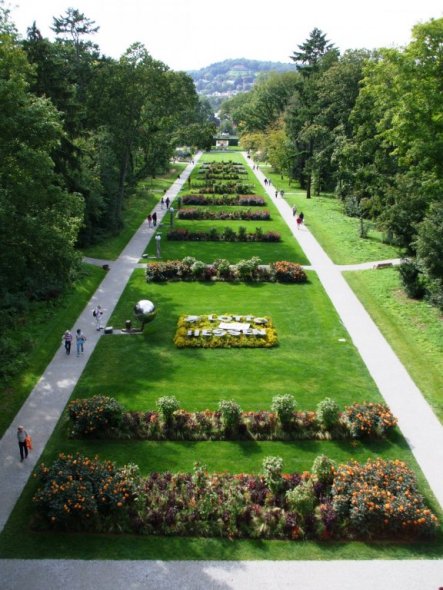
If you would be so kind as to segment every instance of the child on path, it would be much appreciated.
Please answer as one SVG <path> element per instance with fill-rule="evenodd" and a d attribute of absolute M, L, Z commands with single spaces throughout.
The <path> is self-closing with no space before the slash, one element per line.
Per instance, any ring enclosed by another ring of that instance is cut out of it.
<path fill-rule="evenodd" d="M 20 453 L 20 457 L 21 457 L 20 461 L 23 462 L 24 459 L 28 457 L 28 449 L 26 441 L 28 434 L 24 428 L 23 426 L 18 426 L 17 432 L 17 436 Z"/>
<path fill-rule="evenodd" d="M 62 342 L 64 343 L 65 350 L 67 355 L 70 355 L 72 340 L 72 333 L 68 330 L 66 330 L 63 336 Z"/>
<path fill-rule="evenodd" d="M 160 203 L 161 209 L 164 209 L 164 206 L 165 202 L 163 197 L 162 196 Z"/>
<path fill-rule="evenodd" d="M 150 213 L 147 218 L 148 223 L 148 227 L 150 228 L 152 223 L 152 217 Z"/>
<path fill-rule="evenodd" d="M 84 353 L 84 342 L 86 341 L 86 337 L 83 334 L 80 328 L 76 330 L 76 341 L 77 357 Z"/>

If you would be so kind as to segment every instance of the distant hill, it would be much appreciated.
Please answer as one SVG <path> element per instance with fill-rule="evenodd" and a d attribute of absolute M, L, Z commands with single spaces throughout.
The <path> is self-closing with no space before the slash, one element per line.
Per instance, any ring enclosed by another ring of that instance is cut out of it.
<path fill-rule="evenodd" d="M 242 58 L 238 59 L 229 59 L 212 64 L 204 68 L 197 70 L 188 71 L 188 73 L 193 79 L 198 93 L 207 97 L 210 101 L 214 109 L 217 109 L 223 100 L 241 92 L 246 92 L 250 91 L 255 81 L 260 74 L 267 72 L 282 72 L 295 70 L 295 64 L 291 63 L 273 62 L 246 59 Z"/>

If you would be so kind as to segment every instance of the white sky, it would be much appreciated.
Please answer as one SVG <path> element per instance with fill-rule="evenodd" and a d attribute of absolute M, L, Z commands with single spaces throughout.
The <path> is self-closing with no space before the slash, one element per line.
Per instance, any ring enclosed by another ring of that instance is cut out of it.
<path fill-rule="evenodd" d="M 443 0 L 218 0 L 85 0 L 5 0 L 11 10 L 11 16 L 22 36 L 26 36 L 26 30 L 35 20 L 43 35 L 52 39 L 53 35 L 49 28 L 53 17 L 63 15 L 68 7 L 75 8 L 100 25 L 100 31 L 90 39 L 99 45 L 101 53 L 118 59 L 130 45 L 137 41 L 143 43 L 152 57 L 163 62 L 175 70 L 197 69 L 228 58 L 246 58 L 273 61 L 290 62 L 289 57 L 308 36 L 314 27 L 320 28 L 339 49 L 403 46 L 410 42 L 412 25 L 443 16 Z"/>

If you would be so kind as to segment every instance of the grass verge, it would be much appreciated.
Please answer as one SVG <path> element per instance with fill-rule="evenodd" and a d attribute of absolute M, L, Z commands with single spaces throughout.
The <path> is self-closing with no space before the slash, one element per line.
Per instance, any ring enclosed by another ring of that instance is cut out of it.
<path fill-rule="evenodd" d="M 292 182 L 290 186 L 287 178 L 282 179 L 280 175 L 272 172 L 271 167 L 261 165 L 260 169 L 272 182 L 274 186 L 284 190 L 285 194 L 284 198 L 291 206 L 296 205 L 298 213 L 303 211 L 306 224 L 320 244 L 336 264 L 349 264 L 366 262 L 374 260 L 381 260 L 399 257 L 398 249 L 383 242 L 383 235 L 371 222 L 367 239 L 359 238 L 359 219 L 348 217 L 343 213 L 342 203 L 334 196 L 328 195 L 314 196 L 310 199 L 306 199 L 306 193 Z"/>
<path fill-rule="evenodd" d="M 409 299 L 402 289 L 398 273 L 395 269 L 383 269 L 382 271 L 372 270 L 357 272 L 345 272 L 344 276 L 384 335 L 408 371 L 439 419 L 443 424 L 443 328 L 441 315 L 436 308 L 423 301 Z"/>
<path fill-rule="evenodd" d="M 23 403 L 30 393 L 53 356 L 60 346 L 63 333 L 67 329 L 72 327 L 75 321 L 95 291 L 105 275 L 105 270 L 85 263 L 82 267 L 81 274 L 70 290 L 55 302 L 39 302 L 31 304 L 30 310 L 13 336 L 19 340 L 25 340 L 29 342 L 30 351 L 27 356 L 25 369 L 7 383 L 2 384 L 0 388 L 0 432 L 2 436 Z"/>

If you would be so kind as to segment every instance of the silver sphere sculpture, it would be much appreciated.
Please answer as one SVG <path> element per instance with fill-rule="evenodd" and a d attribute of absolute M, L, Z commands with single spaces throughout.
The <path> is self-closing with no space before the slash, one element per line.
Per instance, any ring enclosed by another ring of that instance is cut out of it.
<path fill-rule="evenodd" d="M 141 300 L 136 303 L 133 310 L 134 315 L 141 325 L 141 330 L 143 330 L 145 325 L 146 324 L 154 320 L 157 313 L 157 309 L 153 302 L 149 300 Z"/>

